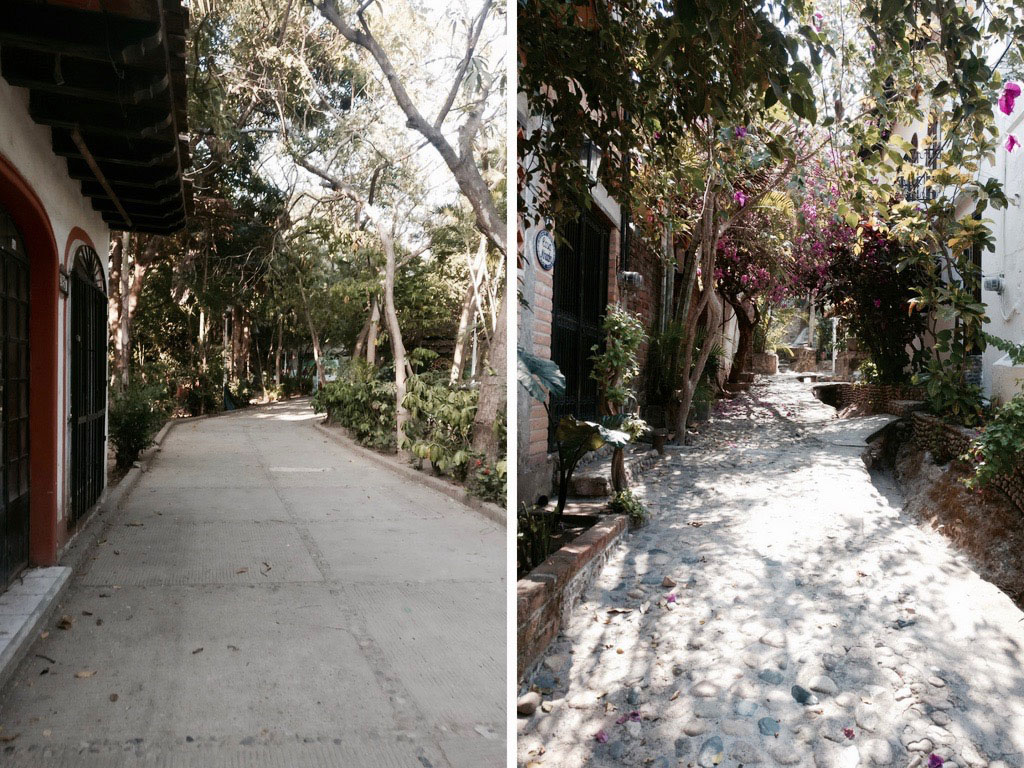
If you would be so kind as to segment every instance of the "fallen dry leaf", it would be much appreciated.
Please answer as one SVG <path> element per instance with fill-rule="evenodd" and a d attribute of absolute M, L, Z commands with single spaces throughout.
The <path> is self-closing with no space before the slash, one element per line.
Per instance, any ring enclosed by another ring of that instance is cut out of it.
<path fill-rule="evenodd" d="M 247 567 L 244 567 L 237 569 L 235 573 L 238 574 L 243 574 L 248 572 L 248 568 Z"/>
<path fill-rule="evenodd" d="M 68 630 L 72 627 L 74 622 L 74 618 L 69 615 L 63 615 L 57 623 L 57 627 L 63 630 Z"/>
<path fill-rule="evenodd" d="M 21 733 L 14 733 L 12 734 L 0 734 L 0 742 L 5 743 L 9 743 L 15 740 Z"/>
<path fill-rule="evenodd" d="M 195 655 L 200 653 L 203 652 L 204 648 L 203 647 L 199 647 L 192 651 L 192 655 Z"/>
<path fill-rule="evenodd" d="M 75 677 L 81 679 L 90 678 L 96 674 L 96 670 L 88 669 L 84 669 L 79 671 L 75 674 Z"/>
<path fill-rule="evenodd" d="M 681 691 L 677 690 L 670 696 L 670 701 L 672 701 L 676 700 L 679 696 Z"/>
<path fill-rule="evenodd" d="M 40 633 L 40 638 L 42 639 L 46 639 L 49 635 L 49 631 L 44 631 Z"/>
<path fill-rule="evenodd" d="M 115 702 L 117 701 L 119 697 L 117 693 L 111 693 L 109 697 L 110 702 Z"/>

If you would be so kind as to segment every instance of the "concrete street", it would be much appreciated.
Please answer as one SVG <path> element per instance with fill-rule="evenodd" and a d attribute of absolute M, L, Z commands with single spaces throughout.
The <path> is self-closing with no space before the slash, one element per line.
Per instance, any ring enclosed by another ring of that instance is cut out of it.
<path fill-rule="evenodd" d="M 537 768 L 803 766 L 809 768 L 855 768 L 861 766 L 1004 768 L 1024 766 L 1024 615 L 1006 595 L 977 575 L 968 559 L 926 523 L 903 512 L 900 492 L 886 475 L 871 476 L 861 457 L 865 438 L 887 419 L 836 421 L 836 411 L 812 398 L 809 385 L 781 377 L 759 381 L 749 394 L 724 403 L 693 445 L 678 449 L 635 488 L 653 513 L 651 524 L 632 535 L 613 554 L 530 681 L 544 692 L 544 706 L 519 722 L 519 763 Z"/>
<path fill-rule="evenodd" d="M 100 544 L 79 569 L 46 637 L 37 641 L 0 699 L 0 764 L 14 768 L 224 767 L 467 767 L 501 765 L 505 758 L 505 530 L 460 503 L 398 475 L 316 431 L 308 401 L 291 402 L 176 426 Z M 74 620 L 69 629 L 57 626 L 62 615 Z"/>

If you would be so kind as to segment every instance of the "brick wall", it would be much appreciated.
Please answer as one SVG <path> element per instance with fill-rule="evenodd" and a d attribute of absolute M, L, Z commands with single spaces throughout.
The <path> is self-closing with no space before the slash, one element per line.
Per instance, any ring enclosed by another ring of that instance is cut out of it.
<path fill-rule="evenodd" d="M 630 271 L 640 273 L 643 277 L 643 285 L 639 288 L 621 288 L 621 305 L 629 311 L 640 315 L 645 329 L 649 337 L 657 332 L 663 289 L 664 262 L 657 248 L 647 243 L 634 233 L 631 243 L 629 263 L 624 267 Z M 646 378 L 646 368 L 648 360 L 649 343 L 645 343 L 640 349 L 641 382 L 637 388 L 641 396 L 646 389 L 643 383 Z"/>
<path fill-rule="evenodd" d="M 538 660 L 555 637 L 582 594 L 587 589 L 607 560 L 609 554 L 628 528 L 628 518 L 624 515 L 603 516 L 599 522 L 572 542 L 558 550 L 531 572 L 517 582 L 517 679 L 521 679 Z"/>

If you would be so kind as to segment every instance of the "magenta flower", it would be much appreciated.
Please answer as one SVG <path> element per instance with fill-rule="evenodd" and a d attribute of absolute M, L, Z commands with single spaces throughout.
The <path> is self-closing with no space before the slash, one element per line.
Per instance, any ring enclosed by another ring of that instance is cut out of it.
<path fill-rule="evenodd" d="M 844 728 L 843 731 L 844 736 L 848 739 L 851 740 L 855 738 L 855 731 L 851 728 Z"/>
<path fill-rule="evenodd" d="M 930 754 L 928 764 L 929 768 L 942 768 L 944 763 L 944 759 L 939 755 L 933 753 Z"/>
<path fill-rule="evenodd" d="M 677 598 L 675 593 L 671 593 L 667 595 L 666 596 L 666 602 L 669 603 L 675 603 L 677 602 Z"/>
<path fill-rule="evenodd" d="M 1012 152 L 1016 146 L 1020 146 L 1020 143 L 1016 137 L 1012 134 L 1009 134 L 1005 145 L 1007 152 Z"/>
<path fill-rule="evenodd" d="M 747 130 L 745 126 L 740 125 L 735 127 L 734 130 L 735 136 L 738 138 L 743 138 L 747 136 Z"/>
<path fill-rule="evenodd" d="M 746 203 L 748 198 L 743 191 L 737 190 L 733 196 L 734 201 L 740 206 L 738 207 L 743 207 Z"/>
<path fill-rule="evenodd" d="M 998 101 L 998 105 L 1000 109 L 1004 114 L 1009 115 L 1012 113 L 1015 105 L 1015 99 L 1020 96 L 1021 92 L 1020 86 L 1013 82 L 1006 82 L 1003 92 Z"/>
<path fill-rule="evenodd" d="M 881 300 L 877 299 L 876 298 L 873 302 L 876 309 L 881 307 Z"/>
<path fill-rule="evenodd" d="M 608 736 L 604 730 L 599 730 L 595 735 L 595 740 L 599 743 L 606 743 L 608 740 Z"/>

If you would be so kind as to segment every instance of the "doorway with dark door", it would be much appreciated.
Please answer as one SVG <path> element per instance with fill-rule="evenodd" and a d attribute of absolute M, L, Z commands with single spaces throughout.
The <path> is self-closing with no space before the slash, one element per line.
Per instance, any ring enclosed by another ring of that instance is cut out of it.
<path fill-rule="evenodd" d="M 70 493 L 71 499 L 70 524 L 75 525 L 97 501 L 104 487 L 106 456 L 106 300 L 104 275 L 97 254 L 91 247 L 82 245 L 76 251 L 71 281 L 71 435 Z"/>
<path fill-rule="evenodd" d="M 29 394 L 29 262 L 22 237 L 9 214 L 0 207 L 0 507 L 0 591 L 9 584 L 29 562 Z"/>
<path fill-rule="evenodd" d="M 552 358 L 566 378 L 565 394 L 551 397 L 549 408 L 551 419 L 549 442 L 554 450 L 554 427 L 564 415 L 592 421 L 598 417 L 599 407 L 598 385 L 591 377 L 593 348 L 602 346 L 604 341 L 601 327 L 607 304 L 609 254 L 611 226 L 593 212 L 583 212 L 562 231 L 563 242 L 559 245 L 553 276 L 552 329 L 551 350 Z"/>

